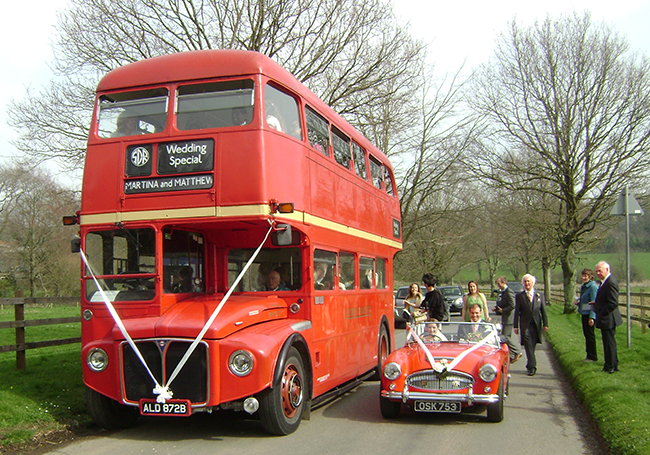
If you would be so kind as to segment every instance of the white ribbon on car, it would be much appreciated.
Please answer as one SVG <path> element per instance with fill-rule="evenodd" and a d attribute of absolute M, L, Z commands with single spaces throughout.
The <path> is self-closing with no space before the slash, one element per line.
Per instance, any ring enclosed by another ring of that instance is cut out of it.
<path fill-rule="evenodd" d="M 262 247 L 268 238 L 274 227 L 274 222 L 269 219 L 270 227 L 261 243 L 254 252 L 225 295 L 210 317 L 197 337 L 192 343 L 178 364 L 165 384 L 161 385 L 151 372 L 144 358 L 129 334 L 114 307 L 106 295 L 92 270 L 84 252 L 80 250 L 81 256 L 89 271 L 96 285 L 105 304 L 122 334 L 136 354 L 145 368 L 155 385 L 153 392 L 157 396 L 156 401 L 163 404 L 168 400 L 172 399 L 173 393 L 169 386 L 181 370 L 209 328 L 212 324 L 232 293 L 236 288 L 240 281 L 259 253 Z"/>
<path fill-rule="evenodd" d="M 490 332 L 476 344 L 460 353 L 450 364 L 444 364 L 441 362 L 436 361 L 431 352 L 422 340 L 413 329 L 411 326 L 409 329 L 409 336 L 412 336 L 424 352 L 433 370 L 437 373 L 442 373 L 446 371 L 452 371 L 455 366 L 459 363 L 470 353 L 487 343 L 490 337 L 494 336 L 494 332 Z"/>

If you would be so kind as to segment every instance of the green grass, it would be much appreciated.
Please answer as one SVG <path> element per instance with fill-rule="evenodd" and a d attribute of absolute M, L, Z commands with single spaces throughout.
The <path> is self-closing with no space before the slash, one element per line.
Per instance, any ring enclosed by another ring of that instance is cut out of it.
<path fill-rule="evenodd" d="M 26 356 L 27 369 L 23 371 L 16 370 L 15 353 L 0 353 L 0 446 L 4 447 L 24 443 L 39 435 L 71 427 L 85 426 L 90 422 L 85 406 L 85 393 L 82 377 L 80 354 L 80 344 L 74 344 L 27 351 Z"/>
<path fill-rule="evenodd" d="M 577 281 L 580 277 L 579 274 L 582 269 L 587 268 L 594 270 L 596 263 L 603 260 L 609 263 L 612 268 L 612 272 L 623 286 L 625 284 L 626 262 L 625 253 L 617 253 L 603 254 L 597 253 L 595 254 L 582 254 L 578 256 L 575 262 L 576 276 Z M 641 282 L 650 280 L 650 252 L 631 252 L 631 282 Z M 470 280 L 478 280 L 479 278 L 476 265 L 471 265 L 460 271 L 453 279 L 454 284 L 461 284 L 464 289 Z M 510 280 L 519 281 L 521 277 L 514 277 L 509 269 L 505 265 L 497 271 L 496 276 L 504 275 Z M 559 265 L 552 270 L 552 281 L 556 284 L 562 284 L 562 275 L 561 266 Z M 482 272 L 481 289 L 484 292 L 490 289 L 486 289 L 489 278 L 487 269 L 483 268 Z M 538 263 L 534 263 L 530 272 L 536 276 L 538 280 L 542 280 L 542 270 Z M 644 286 L 635 286 L 634 288 L 635 292 Z M 419 277 L 416 276 L 414 281 L 419 282 Z M 650 289 L 650 286 L 645 286 L 646 290 Z"/>
<path fill-rule="evenodd" d="M 75 323 L 26 327 L 25 332 L 26 342 L 32 342 L 76 337 L 80 336 L 80 323 Z M 61 306 L 52 307 L 36 306 L 26 306 L 24 319 L 28 320 L 58 318 L 69 317 L 80 317 L 80 311 L 79 307 L 73 306 Z M 15 329 L 0 329 L 0 346 L 15 344 Z M 0 310 L 0 322 L 11 321 L 15 321 L 15 316 L 14 307 L 10 305 L 4 305 Z"/>
<path fill-rule="evenodd" d="M 26 371 L 16 370 L 16 352 L 0 353 L 0 447 L 20 445 L 31 440 L 36 436 L 89 423 L 85 408 L 85 392 L 82 379 L 80 352 L 80 343 L 36 349 L 26 351 Z M 76 337 L 80 336 L 80 323 L 25 327 L 26 342 Z M 63 306 L 50 307 L 28 306 L 25 310 L 25 319 L 29 320 L 79 316 L 79 307 Z M 0 345 L 15 345 L 15 329 L 0 329 Z M 6 304 L 0 311 L 0 321 L 14 321 L 14 307 Z"/>
<path fill-rule="evenodd" d="M 631 348 L 627 348 L 627 335 L 625 324 L 619 327 L 616 334 L 620 372 L 611 375 L 600 372 L 603 362 L 602 343 L 600 337 L 600 331 L 596 329 L 599 362 L 594 363 L 581 361 L 585 356 L 584 338 L 578 314 L 562 315 L 562 305 L 554 305 L 549 308 L 549 329 L 547 337 L 557 354 L 560 362 L 578 395 L 589 411 L 605 439 L 610 445 L 613 453 L 624 455 L 650 454 L 650 391 L 648 372 L 650 364 L 650 331 L 642 335 L 640 327 L 633 327 Z"/>

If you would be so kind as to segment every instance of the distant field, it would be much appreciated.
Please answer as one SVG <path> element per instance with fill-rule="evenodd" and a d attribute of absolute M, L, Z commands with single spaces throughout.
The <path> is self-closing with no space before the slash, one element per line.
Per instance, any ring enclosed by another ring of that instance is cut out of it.
<path fill-rule="evenodd" d="M 588 254 L 580 255 L 576 261 L 576 274 L 579 274 L 582 269 L 587 268 L 594 269 L 597 262 L 603 260 L 608 262 L 612 268 L 612 272 L 621 283 L 625 283 L 626 263 L 625 253 L 618 254 Z M 635 291 L 641 289 L 650 290 L 650 252 L 641 252 L 637 253 L 631 252 L 631 280 Z M 453 283 L 440 283 L 444 284 L 459 284 L 465 288 L 467 283 L 472 280 L 478 281 L 482 291 L 489 291 L 488 278 L 487 268 L 483 268 L 480 278 L 475 264 L 463 270 L 454 278 Z M 551 280 L 555 284 L 562 284 L 562 271 L 559 265 L 553 269 Z M 512 272 L 506 266 L 498 270 L 497 276 L 504 275 L 510 280 L 515 280 L 519 281 L 521 277 L 514 277 Z M 531 273 L 541 280 L 542 273 L 541 268 L 536 263 Z M 395 287 L 407 285 L 411 283 L 395 283 Z M 414 276 L 414 281 L 419 281 L 420 276 Z"/>

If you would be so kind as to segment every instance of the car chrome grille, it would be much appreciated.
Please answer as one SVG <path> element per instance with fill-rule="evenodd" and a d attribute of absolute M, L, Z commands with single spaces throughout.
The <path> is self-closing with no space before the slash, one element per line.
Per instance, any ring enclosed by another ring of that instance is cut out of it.
<path fill-rule="evenodd" d="M 472 376 L 459 372 L 453 371 L 449 372 L 445 377 L 440 376 L 432 370 L 428 370 L 415 373 L 407 377 L 406 382 L 409 387 L 425 390 L 445 390 L 447 391 L 464 389 L 473 386 L 474 380 Z"/>
<path fill-rule="evenodd" d="M 174 393 L 173 399 L 188 399 L 194 404 L 207 403 L 208 389 L 208 346 L 203 342 L 198 344 L 180 372 L 176 377 L 170 387 Z M 176 340 L 156 339 L 154 340 L 142 340 L 136 341 L 136 345 L 159 384 L 163 384 L 172 373 L 189 347 L 191 342 L 184 340 Z M 121 347 L 122 372 L 126 399 L 132 402 L 138 402 L 141 398 L 155 399 L 157 395 L 153 394 L 154 383 L 138 357 L 129 344 L 125 342 Z"/>

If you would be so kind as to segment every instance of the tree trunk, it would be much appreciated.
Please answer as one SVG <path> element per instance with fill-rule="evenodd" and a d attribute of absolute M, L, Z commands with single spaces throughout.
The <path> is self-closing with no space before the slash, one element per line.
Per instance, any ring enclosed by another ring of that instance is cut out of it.
<path fill-rule="evenodd" d="M 576 289 L 575 278 L 575 270 L 572 259 L 569 252 L 564 252 L 561 259 L 561 264 L 563 273 L 564 293 L 564 314 L 569 314 L 575 312 L 575 308 L 574 301 Z"/>
<path fill-rule="evenodd" d="M 550 304 L 551 294 L 551 267 L 550 263 L 547 258 L 542 258 L 543 281 L 544 281 L 544 293 L 547 304 Z"/>

